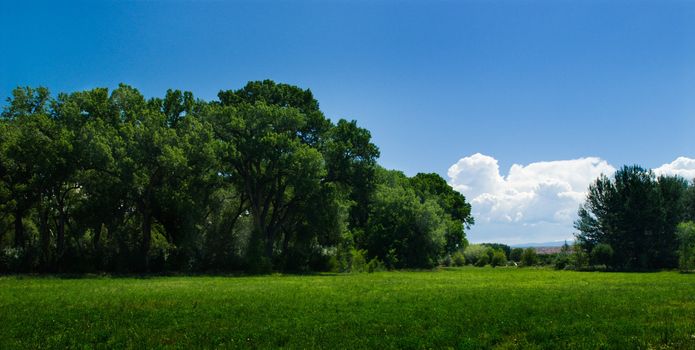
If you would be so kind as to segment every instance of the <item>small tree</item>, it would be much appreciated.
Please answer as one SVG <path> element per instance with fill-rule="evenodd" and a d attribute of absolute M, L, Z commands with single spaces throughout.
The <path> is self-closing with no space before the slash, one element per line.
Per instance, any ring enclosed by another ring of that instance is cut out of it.
<path fill-rule="evenodd" d="M 695 223 L 690 221 L 681 223 L 677 227 L 677 232 L 679 243 L 678 256 L 679 254 L 679 268 L 683 271 L 695 270 Z"/>
<path fill-rule="evenodd" d="M 532 266 L 537 264 L 538 262 L 538 256 L 534 248 L 526 248 L 523 252 L 522 256 L 521 257 L 521 262 L 523 266 Z"/>

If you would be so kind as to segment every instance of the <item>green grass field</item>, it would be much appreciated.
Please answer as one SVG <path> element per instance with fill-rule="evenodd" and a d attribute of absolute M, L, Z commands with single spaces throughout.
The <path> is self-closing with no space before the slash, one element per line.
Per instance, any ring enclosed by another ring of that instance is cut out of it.
<path fill-rule="evenodd" d="M 695 276 L 672 272 L 650 273 L 589 273 L 528 269 L 461 268 L 427 272 L 397 272 L 304 276 L 103 278 L 64 279 L 52 277 L 0 276 L 0 348 L 150 348 L 165 347 L 188 348 L 248 347 L 253 348 L 583 348 L 686 348 L 695 349 Z"/>

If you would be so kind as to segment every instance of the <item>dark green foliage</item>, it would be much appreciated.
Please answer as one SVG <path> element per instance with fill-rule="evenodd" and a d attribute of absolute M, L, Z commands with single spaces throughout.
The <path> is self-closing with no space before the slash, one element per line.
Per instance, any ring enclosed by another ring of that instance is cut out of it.
<path fill-rule="evenodd" d="M 471 214 L 471 206 L 465 201 L 465 197 L 450 186 L 446 182 L 442 177 L 434 173 L 427 174 L 419 173 L 410 180 L 411 185 L 423 203 L 430 198 L 436 201 L 446 214 L 450 215 L 450 219 L 446 226 L 445 238 L 446 242 L 445 249 L 446 253 L 452 253 L 460 249 L 464 249 L 468 244 L 465 235 L 464 229 L 468 229 L 475 222 Z"/>
<path fill-rule="evenodd" d="M 679 259 L 679 268 L 683 271 L 690 271 L 695 270 L 695 223 L 688 221 L 678 225 L 677 230 L 679 245 L 678 251 Z"/>
<path fill-rule="evenodd" d="M 454 253 L 452 257 L 452 264 L 455 266 L 462 266 L 466 264 L 466 259 L 464 255 L 461 251 L 458 251 Z"/>
<path fill-rule="evenodd" d="M 577 235 L 578 242 L 586 252 L 590 252 L 599 244 L 609 244 L 614 253 L 608 263 L 611 267 L 621 269 L 645 269 L 677 267 L 676 244 L 676 225 L 686 218 L 688 183 L 683 179 L 675 177 L 655 177 L 652 172 L 637 166 L 626 166 L 617 171 L 612 180 L 603 175 L 590 186 L 586 201 L 579 211 L 579 217 L 574 226 L 580 231 Z"/>
<path fill-rule="evenodd" d="M 554 265 L 557 258 L 559 254 L 555 253 L 545 253 L 543 254 L 537 254 L 537 265 L 546 266 L 550 266 Z"/>
<path fill-rule="evenodd" d="M 516 262 L 520 262 L 523 254 L 524 250 L 523 248 L 514 248 L 510 250 L 509 258 L 510 260 Z"/>
<path fill-rule="evenodd" d="M 589 254 L 585 251 L 579 243 L 575 243 L 572 247 L 572 253 L 570 256 L 570 262 L 569 266 L 574 269 L 583 269 L 589 266 L 590 259 Z"/>
<path fill-rule="evenodd" d="M 435 266 L 445 249 L 446 218 L 441 207 L 433 199 L 422 202 L 410 185 L 409 179 L 400 172 L 381 170 L 379 176 L 379 182 L 365 233 L 364 244 L 370 256 L 379 258 L 390 268 L 414 267 L 427 268 Z"/>
<path fill-rule="evenodd" d="M 562 247 L 560 253 L 557 254 L 553 262 L 555 268 L 560 270 L 568 268 L 571 264 L 571 247 L 565 242 Z"/>
<path fill-rule="evenodd" d="M 17 88 L 9 98 L 0 118 L 0 271 L 80 272 L 101 271 L 129 272 L 240 270 L 259 272 L 279 271 L 354 270 L 377 271 L 389 267 L 432 267 L 445 255 L 467 245 L 464 229 L 473 223 L 468 202 L 436 174 L 394 178 L 375 164 L 379 153 L 368 130 L 359 127 L 355 121 L 340 120 L 335 124 L 323 115 L 311 91 L 268 80 L 248 83 L 243 89 L 220 91 L 218 101 L 207 102 L 195 98 L 190 91 L 168 90 L 163 98 L 146 99 L 137 89 L 123 84 L 111 92 L 102 88 L 51 97 L 47 89 Z"/>
<path fill-rule="evenodd" d="M 534 248 L 527 248 L 522 252 L 520 263 L 521 261 L 522 266 L 533 266 L 538 264 L 539 262 L 539 257 Z"/>
<path fill-rule="evenodd" d="M 494 251 L 498 251 L 498 250 L 503 252 L 505 256 L 505 258 L 509 257 L 511 254 L 511 247 L 507 245 L 499 243 L 482 243 L 481 245 L 492 248 Z"/>
<path fill-rule="evenodd" d="M 479 267 L 483 267 L 491 263 L 491 259 L 489 255 L 486 253 L 484 254 L 482 254 L 475 263 L 475 266 Z"/>
<path fill-rule="evenodd" d="M 507 262 L 507 259 L 505 254 L 504 251 L 500 250 L 496 250 L 493 255 L 490 261 L 490 265 L 494 267 L 499 266 L 505 266 Z"/>
<path fill-rule="evenodd" d="M 611 261 L 613 257 L 614 252 L 611 246 L 604 243 L 600 243 L 592 248 L 590 259 L 592 264 L 597 265 L 611 265 Z"/>

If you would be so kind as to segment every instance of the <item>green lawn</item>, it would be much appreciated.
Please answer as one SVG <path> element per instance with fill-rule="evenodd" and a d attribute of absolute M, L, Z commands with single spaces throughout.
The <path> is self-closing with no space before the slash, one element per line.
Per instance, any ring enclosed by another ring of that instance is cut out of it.
<path fill-rule="evenodd" d="M 123 348 L 190 347 L 315 348 L 589 348 L 678 348 L 695 349 L 695 276 L 673 272 L 651 273 L 589 273 L 528 269 L 461 268 L 429 272 L 395 272 L 306 276 L 103 278 L 64 279 L 47 277 L 0 277 L 0 348 Z"/>

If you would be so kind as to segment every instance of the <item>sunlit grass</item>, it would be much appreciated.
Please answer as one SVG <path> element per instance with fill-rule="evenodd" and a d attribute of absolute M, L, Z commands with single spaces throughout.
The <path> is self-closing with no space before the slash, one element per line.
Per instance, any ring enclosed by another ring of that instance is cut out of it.
<path fill-rule="evenodd" d="M 695 276 L 673 272 L 651 273 L 587 273 L 530 269 L 463 268 L 429 272 L 395 272 L 306 276 L 104 278 L 65 279 L 41 277 L 0 277 L 0 348 L 130 347 L 139 348 L 165 347 L 358 348 L 614 348 L 695 348 Z"/>

